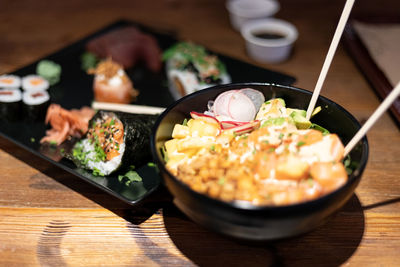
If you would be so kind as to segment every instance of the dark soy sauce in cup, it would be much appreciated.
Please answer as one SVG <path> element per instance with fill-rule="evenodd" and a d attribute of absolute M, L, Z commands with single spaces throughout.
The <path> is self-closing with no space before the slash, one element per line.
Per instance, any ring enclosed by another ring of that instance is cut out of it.
<path fill-rule="evenodd" d="M 277 32 L 261 31 L 251 33 L 256 37 L 262 39 L 274 40 L 279 39 L 285 38 L 285 35 L 282 33 Z"/>

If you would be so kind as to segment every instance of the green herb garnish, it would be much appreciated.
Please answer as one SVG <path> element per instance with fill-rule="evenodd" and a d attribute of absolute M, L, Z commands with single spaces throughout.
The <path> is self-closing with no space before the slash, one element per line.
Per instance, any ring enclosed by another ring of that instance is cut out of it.
<path fill-rule="evenodd" d="M 298 146 L 296 147 L 300 147 L 306 144 L 307 143 L 303 141 L 299 141 L 296 145 Z"/>
<path fill-rule="evenodd" d="M 85 53 L 81 55 L 81 66 L 82 70 L 87 71 L 92 68 L 95 68 L 99 62 L 100 60 L 94 54 L 89 52 L 85 52 Z"/>
<path fill-rule="evenodd" d="M 56 146 L 57 144 L 57 142 L 55 141 L 51 141 L 48 143 L 52 146 Z"/>
<path fill-rule="evenodd" d="M 176 68 L 184 70 L 185 69 L 192 69 L 194 68 L 202 74 L 206 73 L 210 68 L 214 68 L 218 70 L 218 74 L 204 75 L 199 75 L 202 83 L 207 83 L 208 78 L 213 81 L 217 81 L 222 73 L 226 73 L 226 68 L 224 64 L 215 56 L 208 53 L 206 49 L 202 46 L 189 42 L 179 42 L 168 49 L 163 53 L 162 58 L 163 62 L 174 58 L 174 63 Z"/>
<path fill-rule="evenodd" d="M 140 182 L 142 181 L 142 177 L 134 170 L 135 168 L 134 166 L 130 166 L 130 170 L 125 173 L 126 174 L 120 175 L 119 174 L 118 179 L 121 183 L 122 182 L 125 180 L 125 185 L 128 186 L 132 184 L 134 182 Z"/>
<path fill-rule="evenodd" d="M 105 176 L 100 170 L 95 167 L 94 166 L 92 173 L 94 176 Z"/>
<path fill-rule="evenodd" d="M 166 163 L 167 162 L 169 161 L 168 154 L 165 147 L 163 146 L 164 147 L 160 148 L 160 152 L 162 156 L 162 157 Z"/>
<path fill-rule="evenodd" d="M 312 129 L 314 129 L 322 132 L 323 136 L 328 135 L 330 132 L 326 129 L 325 128 L 314 123 L 312 123 L 310 127 Z"/>
<path fill-rule="evenodd" d="M 343 164 L 345 168 L 348 175 L 352 174 L 355 169 L 357 169 L 359 162 L 355 161 L 351 159 L 350 155 L 347 155 L 343 161 Z"/>

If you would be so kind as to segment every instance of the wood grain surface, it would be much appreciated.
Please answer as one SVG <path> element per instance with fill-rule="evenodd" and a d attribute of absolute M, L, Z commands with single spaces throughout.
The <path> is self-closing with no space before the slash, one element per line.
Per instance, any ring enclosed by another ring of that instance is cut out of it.
<path fill-rule="evenodd" d="M 326 223 L 311 233 L 290 239 L 256 244 L 236 241 L 208 231 L 189 220 L 171 203 L 138 208 L 132 208 L 72 175 L 29 153 L 1 137 L 0 139 L 0 266 L 278 266 L 282 265 L 297 266 L 400 266 L 400 131 L 387 113 L 368 133 L 370 149 L 369 161 L 360 184 L 350 201 Z M 345 0 L 280 0 L 281 9 L 276 16 L 291 22 L 299 29 L 299 36 L 292 57 L 286 62 L 278 64 L 261 64 L 253 61 L 246 55 L 244 41 L 238 32 L 231 28 L 224 0 L 166 0 L 144 1 L 140 0 L 88 1 L 73 0 L 57 1 L 1 0 L 0 5 L 0 74 L 11 72 L 50 54 L 118 19 L 130 19 L 152 27 L 176 32 L 180 38 L 206 45 L 210 49 L 259 66 L 293 75 L 297 78 L 296 86 L 312 90 L 316 82 Z M 360 122 L 364 122 L 379 104 L 380 101 L 341 45 L 337 52 L 321 93 L 337 102 L 351 112 Z M 353 11 L 358 14 L 371 12 L 384 13 L 398 12 L 400 8 L 398 1 L 382 0 L 377 6 L 376 1 L 357 1 Z"/>

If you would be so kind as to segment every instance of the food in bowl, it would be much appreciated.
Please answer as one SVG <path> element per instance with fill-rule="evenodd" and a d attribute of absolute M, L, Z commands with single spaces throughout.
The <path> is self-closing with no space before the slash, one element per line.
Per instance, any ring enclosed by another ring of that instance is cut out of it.
<path fill-rule="evenodd" d="M 209 103 L 204 113 L 191 112 L 191 118 L 174 126 L 171 139 L 165 142 L 165 156 L 167 169 L 180 180 L 195 191 L 227 202 L 238 201 L 245 201 L 255 205 L 288 205 L 316 199 L 337 189 L 347 182 L 348 175 L 342 162 L 344 147 L 339 137 L 320 126 L 312 123 L 306 119 L 304 110 L 286 107 L 284 99 L 276 98 L 265 101 L 264 94 L 250 88 L 231 90 L 222 93 Z"/>
<path fill-rule="evenodd" d="M 163 154 L 166 142 L 172 139 L 173 128 L 177 124 L 182 124 L 185 118 L 189 118 L 191 110 L 203 113 L 207 108 L 209 99 L 215 99 L 212 108 L 218 96 L 227 91 L 251 88 L 262 93 L 266 99 L 277 98 L 284 99 L 286 107 L 293 107 L 297 109 L 306 109 L 311 97 L 312 93 L 296 87 L 265 83 L 235 83 L 237 84 L 222 85 L 198 91 L 177 101 L 165 110 L 157 119 L 151 139 L 151 149 L 154 160 L 157 165 L 165 185 L 172 194 L 174 204 L 186 215 L 195 222 L 204 227 L 231 237 L 250 240 L 270 240 L 291 237 L 310 231 L 323 223 L 352 197 L 355 189 L 360 181 L 368 160 L 368 142 L 365 136 L 344 161 L 348 175 L 347 182 L 336 190 L 309 201 L 304 201 L 289 205 L 255 205 L 248 201 L 226 201 L 195 191 L 173 174 L 168 168 L 164 158 L 168 154 Z M 338 135 L 344 144 L 347 144 L 361 127 L 355 118 L 338 104 L 320 95 L 316 104 L 322 108 L 318 114 L 312 117 L 312 122 L 323 126 L 329 131 Z M 315 124 L 311 124 L 313 128 L 318 128 Z M 299 119 L 299 126 L 304 123 Z M 251 111 L 251 105 L 246 106 Z M 241 131 L 246 131 L 245 125 Z M 222 103 L 226 103 L 224 97 Z M 303 127 L 308 126 L 305 122 Z M 252 99 L 259 99 L 259 96 Z M 225 105 L 216 105 L 221 107 Z"/>

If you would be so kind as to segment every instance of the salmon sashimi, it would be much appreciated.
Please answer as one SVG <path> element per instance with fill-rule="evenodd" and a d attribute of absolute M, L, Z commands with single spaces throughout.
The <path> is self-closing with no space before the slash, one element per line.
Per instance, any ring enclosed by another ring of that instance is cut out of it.
<path fill-rule="evenodd" d="M 94 116 L 95 112 L 94 110 L 88 107 L 82 107 L 80 110 L 74 109 L 70 111 L 63 108 L 57 104 L 51 104 L 48 109 L 46 114 L 45 123 L 50 125 L 52 128 L 46 131 L 46 135 L 40 141 L 40 143 L 54 143 L 58 145 L 65 141 L 68 137 L 75 137 L 79 138 L 83 136 L 88 130 L 88 124 L 90 119 Z"/>
<path fill-rule="evenodd" d="M 110 58 L 109 58 L 100 62 L 95 69 L 89 69 L 87 73 L 95 75 L 93 88 L 95 100 L 101 102 L 109 102 L 116 103 L 129 104 L 133 99 L 134 101 L 140 92 L 133 88 L 133 84 L 121 65 L 115 62 Z"/>

